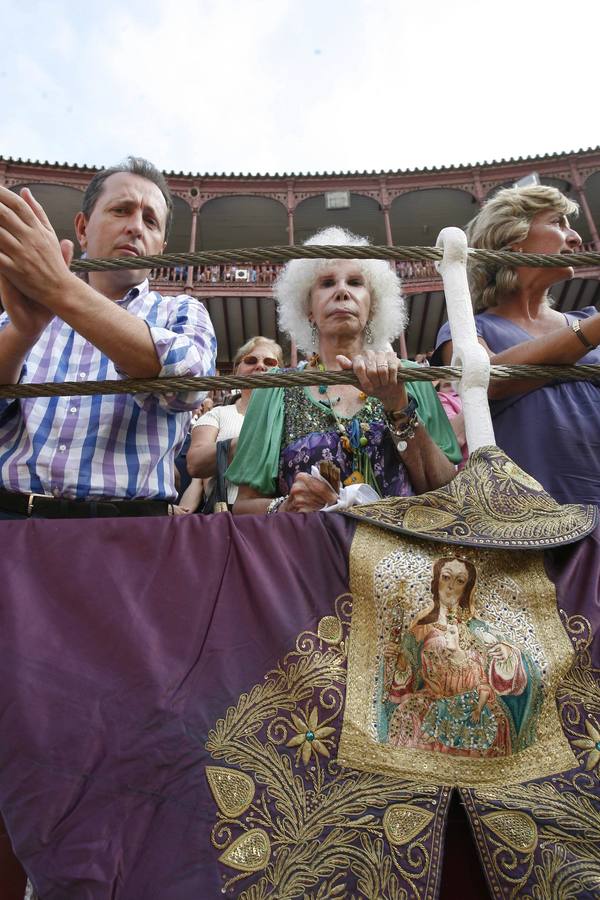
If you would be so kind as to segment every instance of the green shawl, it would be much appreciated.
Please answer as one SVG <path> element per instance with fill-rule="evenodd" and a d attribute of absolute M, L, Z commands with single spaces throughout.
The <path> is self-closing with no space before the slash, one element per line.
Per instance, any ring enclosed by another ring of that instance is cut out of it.
<path fill-rule="evenodd" d="M 277 481 L 284 423 L 284 388 L 254 389 L 246 412 L 234 459 L 226 473 L 226 479 L 235 484 L 248 484 L 264 496 L 273 496 L 277 491 Z M 459 463 L 462 458 L 461 451 L 449 421 L 431 382 L 414 381 L 406 384 L 407 393 L 416 400 L 419 419 L 435 442 L 452 463 Z M 403 360 L 403 367 L 416 366 L 414 362 Z"/>

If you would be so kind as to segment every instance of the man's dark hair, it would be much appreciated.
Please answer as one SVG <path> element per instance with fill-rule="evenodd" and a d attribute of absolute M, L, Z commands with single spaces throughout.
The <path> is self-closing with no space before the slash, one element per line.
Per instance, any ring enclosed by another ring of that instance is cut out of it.
<path fill-rule="evenodd" d="M 88 220 L 101 193 L 105 180 L 112 175 L 122 172 L 139 176 L 153 182 L 160 190 L 165 200 L 167 208 L 167 214 L 165 226 L 165 242 L 168 238 L 173 218 L 173 199 L 165 178 L 161 172 L 149 161 L 140 157 L 129 156 L 124 162 L 102 170 L 97 173 L 90 182 L 84 194 L 82 205 L 82 211 Z"/>

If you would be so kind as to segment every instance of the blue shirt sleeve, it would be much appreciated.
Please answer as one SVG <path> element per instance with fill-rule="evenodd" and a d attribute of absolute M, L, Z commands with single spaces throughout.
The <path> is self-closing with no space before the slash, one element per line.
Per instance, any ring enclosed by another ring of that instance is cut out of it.
<path fill-rule="evenodd" d="M 206 308 L 196 299 L 187 295 L 180 295 L 174 298 L 162 298 L 173 305 L 166 323 L 161 326 L 147 323 L 161 366 L 159 377 L 196 376 L 207 376 L 215 374 L 217 345 L 214 330 Z M 136 394 L 134 400 L 143 409 L 147 409 L 157 403 L 166 410 L 173 412 L 190 411 L 198 407 L 206 394 L 205 390 L 192 392 L 176 392 L 165 394 Z"/>

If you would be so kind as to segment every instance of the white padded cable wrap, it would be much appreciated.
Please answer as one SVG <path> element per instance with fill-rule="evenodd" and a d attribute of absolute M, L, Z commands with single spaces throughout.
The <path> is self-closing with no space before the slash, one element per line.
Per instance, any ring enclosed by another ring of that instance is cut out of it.
<path fill-rule="evenodd" d="M 443 260 L 435 265 L 442 276 L 449 323 L 453 345 L 452 365 L 461 365 L 462 375 L 457 388 L 462 401 L 469 454 L 483 446 L 496 445 L 489 407 L 487 391 L 489 382 L 490 364 L 488 355 L 478 340 L 475 325 L 467 276 L 467 241 L 465 233 L 458 228 L 448 227 L 441 231 L 437 240 L 437 246 L 443 249 Z"/>

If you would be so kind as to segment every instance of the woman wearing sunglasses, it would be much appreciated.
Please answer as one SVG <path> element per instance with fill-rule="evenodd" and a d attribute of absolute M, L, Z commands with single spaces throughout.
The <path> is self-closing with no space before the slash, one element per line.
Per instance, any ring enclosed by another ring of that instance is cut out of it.
<path fill-rule="evenodd" d="M 193 477 L 193 481 L 181 501 L 181 505 L 192 511 L 197 507 L 201 496 L 200 479 L 208 479 L 204 486 L 207 496 L 210 492 L 212 479 L 216 474 L 218 442 L 230 439 L 229 460 L 233 458 L 249 401 L 252 393 L 252 389 L 243 389 L 234 404 L 215 407 L 200 418 L 192 430 L 191 441 L 187 456 L 188 471 Z M 271 368 L 283 366 L 282 349 L 276 342 L 263 336 L 255 336 L 239 348 L 234 359 L 234 374 L 249 375 L 266 372 Z M 230 506 L 234 503 L 238 490 L 237 485 L 227 483 L 227 501 Z"/>

